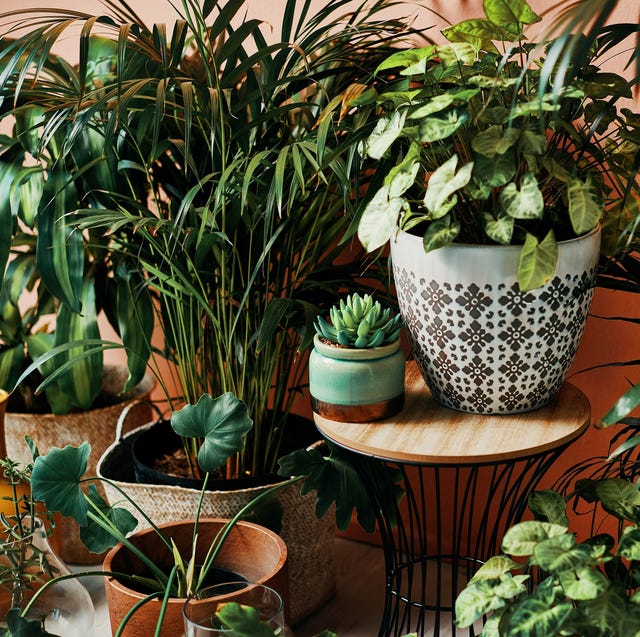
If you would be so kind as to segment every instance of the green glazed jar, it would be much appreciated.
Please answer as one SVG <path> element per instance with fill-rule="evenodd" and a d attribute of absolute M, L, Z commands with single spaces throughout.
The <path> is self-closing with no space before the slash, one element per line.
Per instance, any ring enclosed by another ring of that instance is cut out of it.
<path fill-rule="evenodd" d="M 390 344 L 368 349 L 347 348 L 327 343 L 316 334 L 309 362 L 309 378 L 312 407 L 314 412 L 328 419 L 343 422 L 368 422 L 388 418 L 400 412 L 404 404 L 405 357 L 400 347 L 400 338 Z"/>

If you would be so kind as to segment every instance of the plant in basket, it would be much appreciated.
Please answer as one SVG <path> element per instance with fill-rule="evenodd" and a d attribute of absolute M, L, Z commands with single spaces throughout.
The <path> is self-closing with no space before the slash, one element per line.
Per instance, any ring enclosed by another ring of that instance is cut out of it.
<path fill-rule="evenodd" d="M 638 220 L 632 193 L 637 186 L 628 168 L 637 144 L 634 140 L 638 117 L 609 100 L 622 91 L 629 95 L 626 80 L 596 67 L 600 52 L 596 45 L 585 57 L 573 59 L 569 72 L 544 75 L 546 43 L 529 42 L 525 28 L 541 19 L 522 1 L 502 12 L 503 2 L 486 1 L 484 18 L 465 20 L 442 31 L 450 43 L 397 52 L 380 65 L 379 72 L 396 71 L 395 80 L 378 93 L 370 92 L 369 112 L 376 121 L 375 129 L 361 145 L 375 175 L 362 203 L 357 233 L 367 250 L 375 250 L 390 242 L 396 290 L 416 358 L 435 398 L 452 408 L 485 413 L 528 411 L 549 402 L 559 388 L 579 344 L 594 285 L 602 227 L 604 253 L 622 246 Z"/>

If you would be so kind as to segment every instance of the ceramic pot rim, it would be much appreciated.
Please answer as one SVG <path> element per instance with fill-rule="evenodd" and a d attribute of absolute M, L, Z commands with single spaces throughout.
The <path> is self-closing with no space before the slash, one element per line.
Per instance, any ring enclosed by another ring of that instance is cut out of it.
<path fill-rule="evenodd" d="M 377 347 L 371 348 L 353 348 L 341 347 L 326 343 L 316 334 L 314 337 L 314 346 L 320 354 L 332 359 L 356 361 L 359 360 L 368 360 L 384 358 L 398 351 L 400 347 L 400 337 L 391 343 Z"/>

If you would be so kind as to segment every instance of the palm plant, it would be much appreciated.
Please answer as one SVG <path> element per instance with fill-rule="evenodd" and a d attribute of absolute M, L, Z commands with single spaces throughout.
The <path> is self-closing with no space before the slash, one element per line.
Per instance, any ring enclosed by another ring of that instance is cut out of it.
<path fill-rule="evenodd" d="M 210 2 L 184 0 L 170 36 L 163 24 L 147 27 L 124 0 L 104 0 L 110 15 L 96 16 L 69 10 L 43 10 L 29 22 L 30 30 L 5 48 L 0 90 L 13 99 L 44 92 L 51 96 L 44 133 L 51 136 L 64 126 L 71 149 L 83 131 L 97 123 L 104 128 L 103 157 L 116 162 L 118 178 L 128 182 L 128 189 L 97 188 L 100 203 L 73 211 L 73 222 L 85 232 L 109 234 L 113 272 L 142 278 L 156 300 L 156 316 L 165 337 L 161 353 L 174 363 L 181 400 L 193 404 L 203 392 L 215 395 L 230 391 L 246 402 L 255 425 L 246 446 L 227 467 L 227 476 L 266 474 L 275 470 L 286 417 L 302 384 L 305 357 L 300 350 L 300 330 L 304 331 L 303 348 L 311 341 L 313 317 L 334 301 L 337 291 L 353 288 L 354 264 L 335 265 L 343 249 L 338 243 L 350 220 L 353 166 L 358 161 L 356 147 L 368 129 L 325 114 L 350 103 L 339 96 L 350 86 L 350 101 L 357 100 L 362 84 L 399 39 L 412 31 L 405 21 L 382 18 L 380 13 L 396 3 L 390 0 L 361 5 L 344 18 L 348 0 L 332 0 L 312 16 L 309 3 L 287 2 L 277 43 L 269 45 L 260 21 L 238 18 L 244 1 Z M 79 82 L 48 75 L 48 51 L 71 25 L 81 25 Z M 86 81 L 90 66 L 88 56 L 96 24 L 112 43 L 112 76 L 92 86 Z M 0 16 L 8 29 L 23 23 L 30 11 L 20 10 Z M 135 315 L 139 332 L 151 333 L 150 325 Z M 360 132 L 349 135 L 351 125 Z"/>

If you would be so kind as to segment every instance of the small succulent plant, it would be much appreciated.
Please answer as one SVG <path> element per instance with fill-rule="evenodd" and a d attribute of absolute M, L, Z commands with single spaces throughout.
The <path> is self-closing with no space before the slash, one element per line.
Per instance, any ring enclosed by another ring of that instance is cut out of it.
<path fill-rule="evenodd" d="M 317 333 L 321 338 L 344 347 L 359 348 L 372 348 L 387 344 L 396 340 L 402 326 L 402 320 L 400 314 L 393 314 L 391 308 L 383 308 L 379 301 L 374 301 L 372 296 L 367 294 L 362 297 L 355 293 L 346 297 L 346 302 L 341 299 L 339 305 L 333 306 L 330 311 L 330 323 L 319 316 L 314 325 Z"/>

